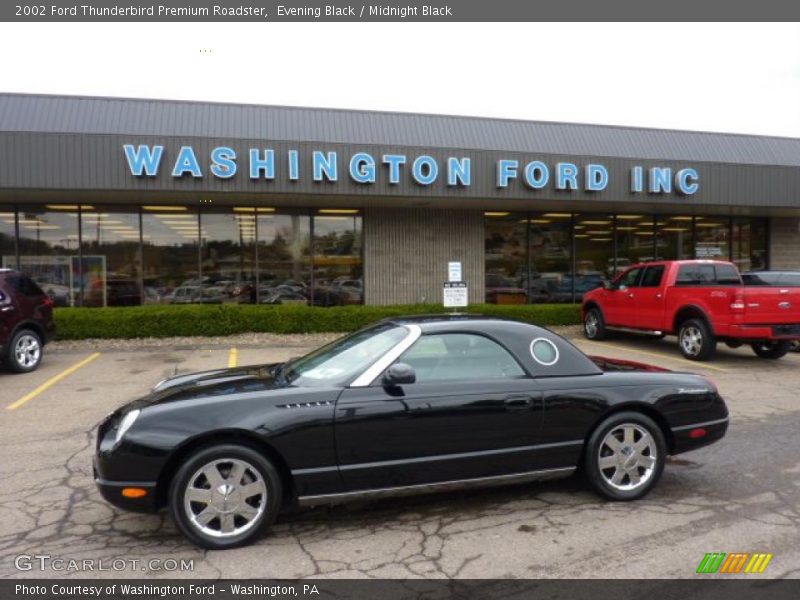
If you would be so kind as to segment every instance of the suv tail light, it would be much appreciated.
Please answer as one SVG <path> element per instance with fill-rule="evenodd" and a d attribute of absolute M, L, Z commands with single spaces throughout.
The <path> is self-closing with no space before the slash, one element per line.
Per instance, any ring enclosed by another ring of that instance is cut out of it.
<path fill-rule="evenodd" d="M 732 313 L 740 314 L 745 312 L 745 298 L 743 289 L 738 289 L 740 290 L 735 291 L 731 301 L 730 308 Z"/>
<path fill-rule="evenodd" d="M 55 303 L 53 299 L 49 296 L 44 299 L 43 304 L 45 306 L 50 307 L 54 307 Z"/>

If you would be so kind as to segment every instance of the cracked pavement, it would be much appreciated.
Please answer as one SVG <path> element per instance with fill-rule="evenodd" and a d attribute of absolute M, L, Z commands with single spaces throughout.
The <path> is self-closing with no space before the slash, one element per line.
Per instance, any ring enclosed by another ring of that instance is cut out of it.
<path fill-rule="evenodd" d="M 253 546 L 221 552 L 199 550 L 182 539 L 165 513 L 151 515 L 123 512 L 103 502 L 93 483 L 91 463 L 95 426 L 109 411 L 142 394 L 168 374 L 227 366 L 228 345 L 185 346 L 111 350 L 20 407 L 0 415 L 0 577 L 275 578 L 397 578 L 696 577 L 695 569 L 706 552 L 769 552 L 775 555 L 762 577 L 800 577 L 800 353 L 778 361 L 759 360 L 747 349 L 731 350 L 721 345 L 717 360 L 704 366 L 682 360 L 671 338 L 659 342 L 620 337 L 607 344 L 575 340 L 588 353 L 640 360 L 667 367 L 706 373 L 718 384 L 729 405 L 732 420 L 728 435 L 721 443 L 670 459 L 658 487 L 647 498 L 633 503 L 605 502 L 578 479 L 357 503 L 283 513 L 269 534 Z M 73 345 L 47 354 L 39 371 L 26 375 L 0 374 L 0 399 L 5 407 L 93 351 Z M 17 570 L 14 558 L 20 555 L 48 555 L 54 558 L 128 561 L 123 570 L 93 571 Z M 296 341 L 238 348 L 240 365 L 282 360 L 311 349 Z M 159 570 L 152 560 L 193 560 L 192 571 Z"/>

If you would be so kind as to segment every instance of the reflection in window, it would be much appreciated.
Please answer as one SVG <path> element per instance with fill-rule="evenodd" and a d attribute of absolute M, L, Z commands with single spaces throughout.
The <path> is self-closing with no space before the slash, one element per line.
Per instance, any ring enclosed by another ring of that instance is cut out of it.
<path fill-rule="evenodd" d="M 363 303 L 362 234 L 362 217 L 357 209 L 319 209 L 314 217 L 313 228 L 314 267 L 311 303 L 317 306 L 329 306 L 359 304 Z"/>
<path fill-rule="evenodd" d="M 273 214 L 271 210 L 259 208 L 257 217 L 259 277 L 258 281 L 258 298 L 260 303 L 269 304 L 296 304 L 305 305 L 309 304 L 310 288 L 310 217 L 306 214 L 295 213 Z"/>
<path fill-rule="evenodd" d="M 583 213 L 575 215 L 575 247 L 576 251 L 575 272 L 574 278 L 565 279 L 562 286 L 565 297 L 570 288 L 574 287 L 574 302 L 582 302 L 583 294 L 603 285 L 603 282 L 614 272 L 614 223 L 613 216 L 605 214 L 594 214 Z"/>
<path fill-rule="evenodd" d="M 608 275 L 612 277 L 634 264 L 642 262 L 648 262 L 653 260 L 655 256 L 654 247 L 654 231 L 655 223 L 652 216 L 632 214 L 621 214 L 616 216 L 616 236 L 617 258 L 614 272 Z"/>
<path fill-rule="evenodd" d="M 527 237 L 527 219 L 518 213 L 498 212 L 487 212 L 485 230 L 485 286 L 486 302 L 500 304 L 523 304 L 527 302 L 526 283 L 528 277 L 526 241 Z"/>
<path fill-rule="evenodd" d="M 13 206 L 0 204 L 0 267 L 9 268 L 17 268 L 17 263 L 15 237 L 15 214 Z"/>
<path fill-rule="evenodd" d="M 657 216 L 656 231 L 656 252 L 657 260 L 680 260 L 693 258 L 694 248 L 692 230 L 693 216 L 680 215 L 676 216 Z"/>
<path fill-rule="evenodd" d="M 142 212 L 144 302 L 150 304 L 163 303 L 188 304 L 202 299 L 203 292 L 199 275 L 198 230 L 198 216 L 196 212 L 184 207 L 167 207 L 145 206 Z M 207 237 L 207 232 L 204 228 L 202 236 Z"/>
<path fill-rule="evenodd" d="M 58 307 L 79 305 L 80 299 L 78 292 L 82 275 L 78 259 L 78 205 L 51 204 L 43 206 L 30 206 L 20 207 L 19 218 L 19 235 L 20 269 L 32 277 Z M 95 210 L 93 206 L 84 205 L 83 210 L 89 212 Z"/>
<path fill-rule="evenodd" d="M 114 306 L 129 306 L 141 304 L 140 269 L 140 255 L 139 212 L 138 208 L 97 207 L 96 210 L 82 210 L 82 267 L 80 282 L 83 295 L 83 305 L 91 307 Z"/>
<path fill-rule="evenodd" d="M 255 273 L 256 214 L 252 208 L 235 207 L 202 212 L 200 218 L 202 234 L 201 245 L 201 270 L 200 291 L 192 302 L 208 304 L 237 303 L 250 303 L 255 301 L 256 280 Z"/>
<path fill-rule="evenodd" d="M 762 218 L 737 217 L 733 219 L 732 240 L 732 261 L 736 264 L 740 271 L 757 270 L 767 269 L 767 220 Z"/>
<path fill-rule="evenodd" d="M 695 251 L 696 258 L 701 259 L 708 259 L 729 260 L 730 254 L 730 241 L 729 237 L 730 231 L 729 221 L 727 217 L 696 217 L 695 224 L 695 234 L 696 238 Z"/>
<path fill-rule="evenodd" d="M 570 279 L 572 256 L 572 217 L 570 213 L 549 212 L 532 214 L 529 219 L 530 234 L 529 241 L 529 251 L 531 266 L 529 279 L 523 279 L 523 286 L 529 290 L 530 302 L 535 303 L 571 302 L 572 285 Z M 527 274 L 527 270 L 523 268 L 523 273 Z"/>

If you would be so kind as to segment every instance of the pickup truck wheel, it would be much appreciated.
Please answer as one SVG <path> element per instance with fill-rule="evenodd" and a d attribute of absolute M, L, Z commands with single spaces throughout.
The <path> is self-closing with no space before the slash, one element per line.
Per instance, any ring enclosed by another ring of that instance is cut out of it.
<path fill-rule="evenodd" d="M 683 356 L 691 360 L 702 361 L 709 360 L 715 352 L 716 348 L 716 341 L 707 323 L 701 319 L 689 319 L 680 326 L 678 337 L 679 347 Z"/>
<path fill-rule="evenodd" d="M 771 342 L 761 342 L 750 344 L 754 352 L 758 357 L 766 359 L 777 359 L 781 358 L 787 354 L 791 348 L 792 344 L 788 341 L 775 341 Z"/>
<path fill-rule="evenodd" d="M 597 308 L 590 308 L 586 313 L 584 317 L 584 333 L 586 338 L 590 340 L 604 340 L 607 336 L 607 332 L 602 312 Z"/>

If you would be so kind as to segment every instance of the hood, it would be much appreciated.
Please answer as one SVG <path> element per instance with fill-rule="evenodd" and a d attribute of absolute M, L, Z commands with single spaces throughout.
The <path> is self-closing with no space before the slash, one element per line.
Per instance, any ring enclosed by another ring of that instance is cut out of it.
<path fill-rule="evenodd" d="M 263 391 L 284 387 L 284 383 L 277 380 L 275 375 L 277 369 L 282 363 L 262 364 L 177 375 L 164 380 L 156 384 L 149 395 L 130 404 L 127 408 L 142 408 L 149 405 L 196 398 Z"/>

